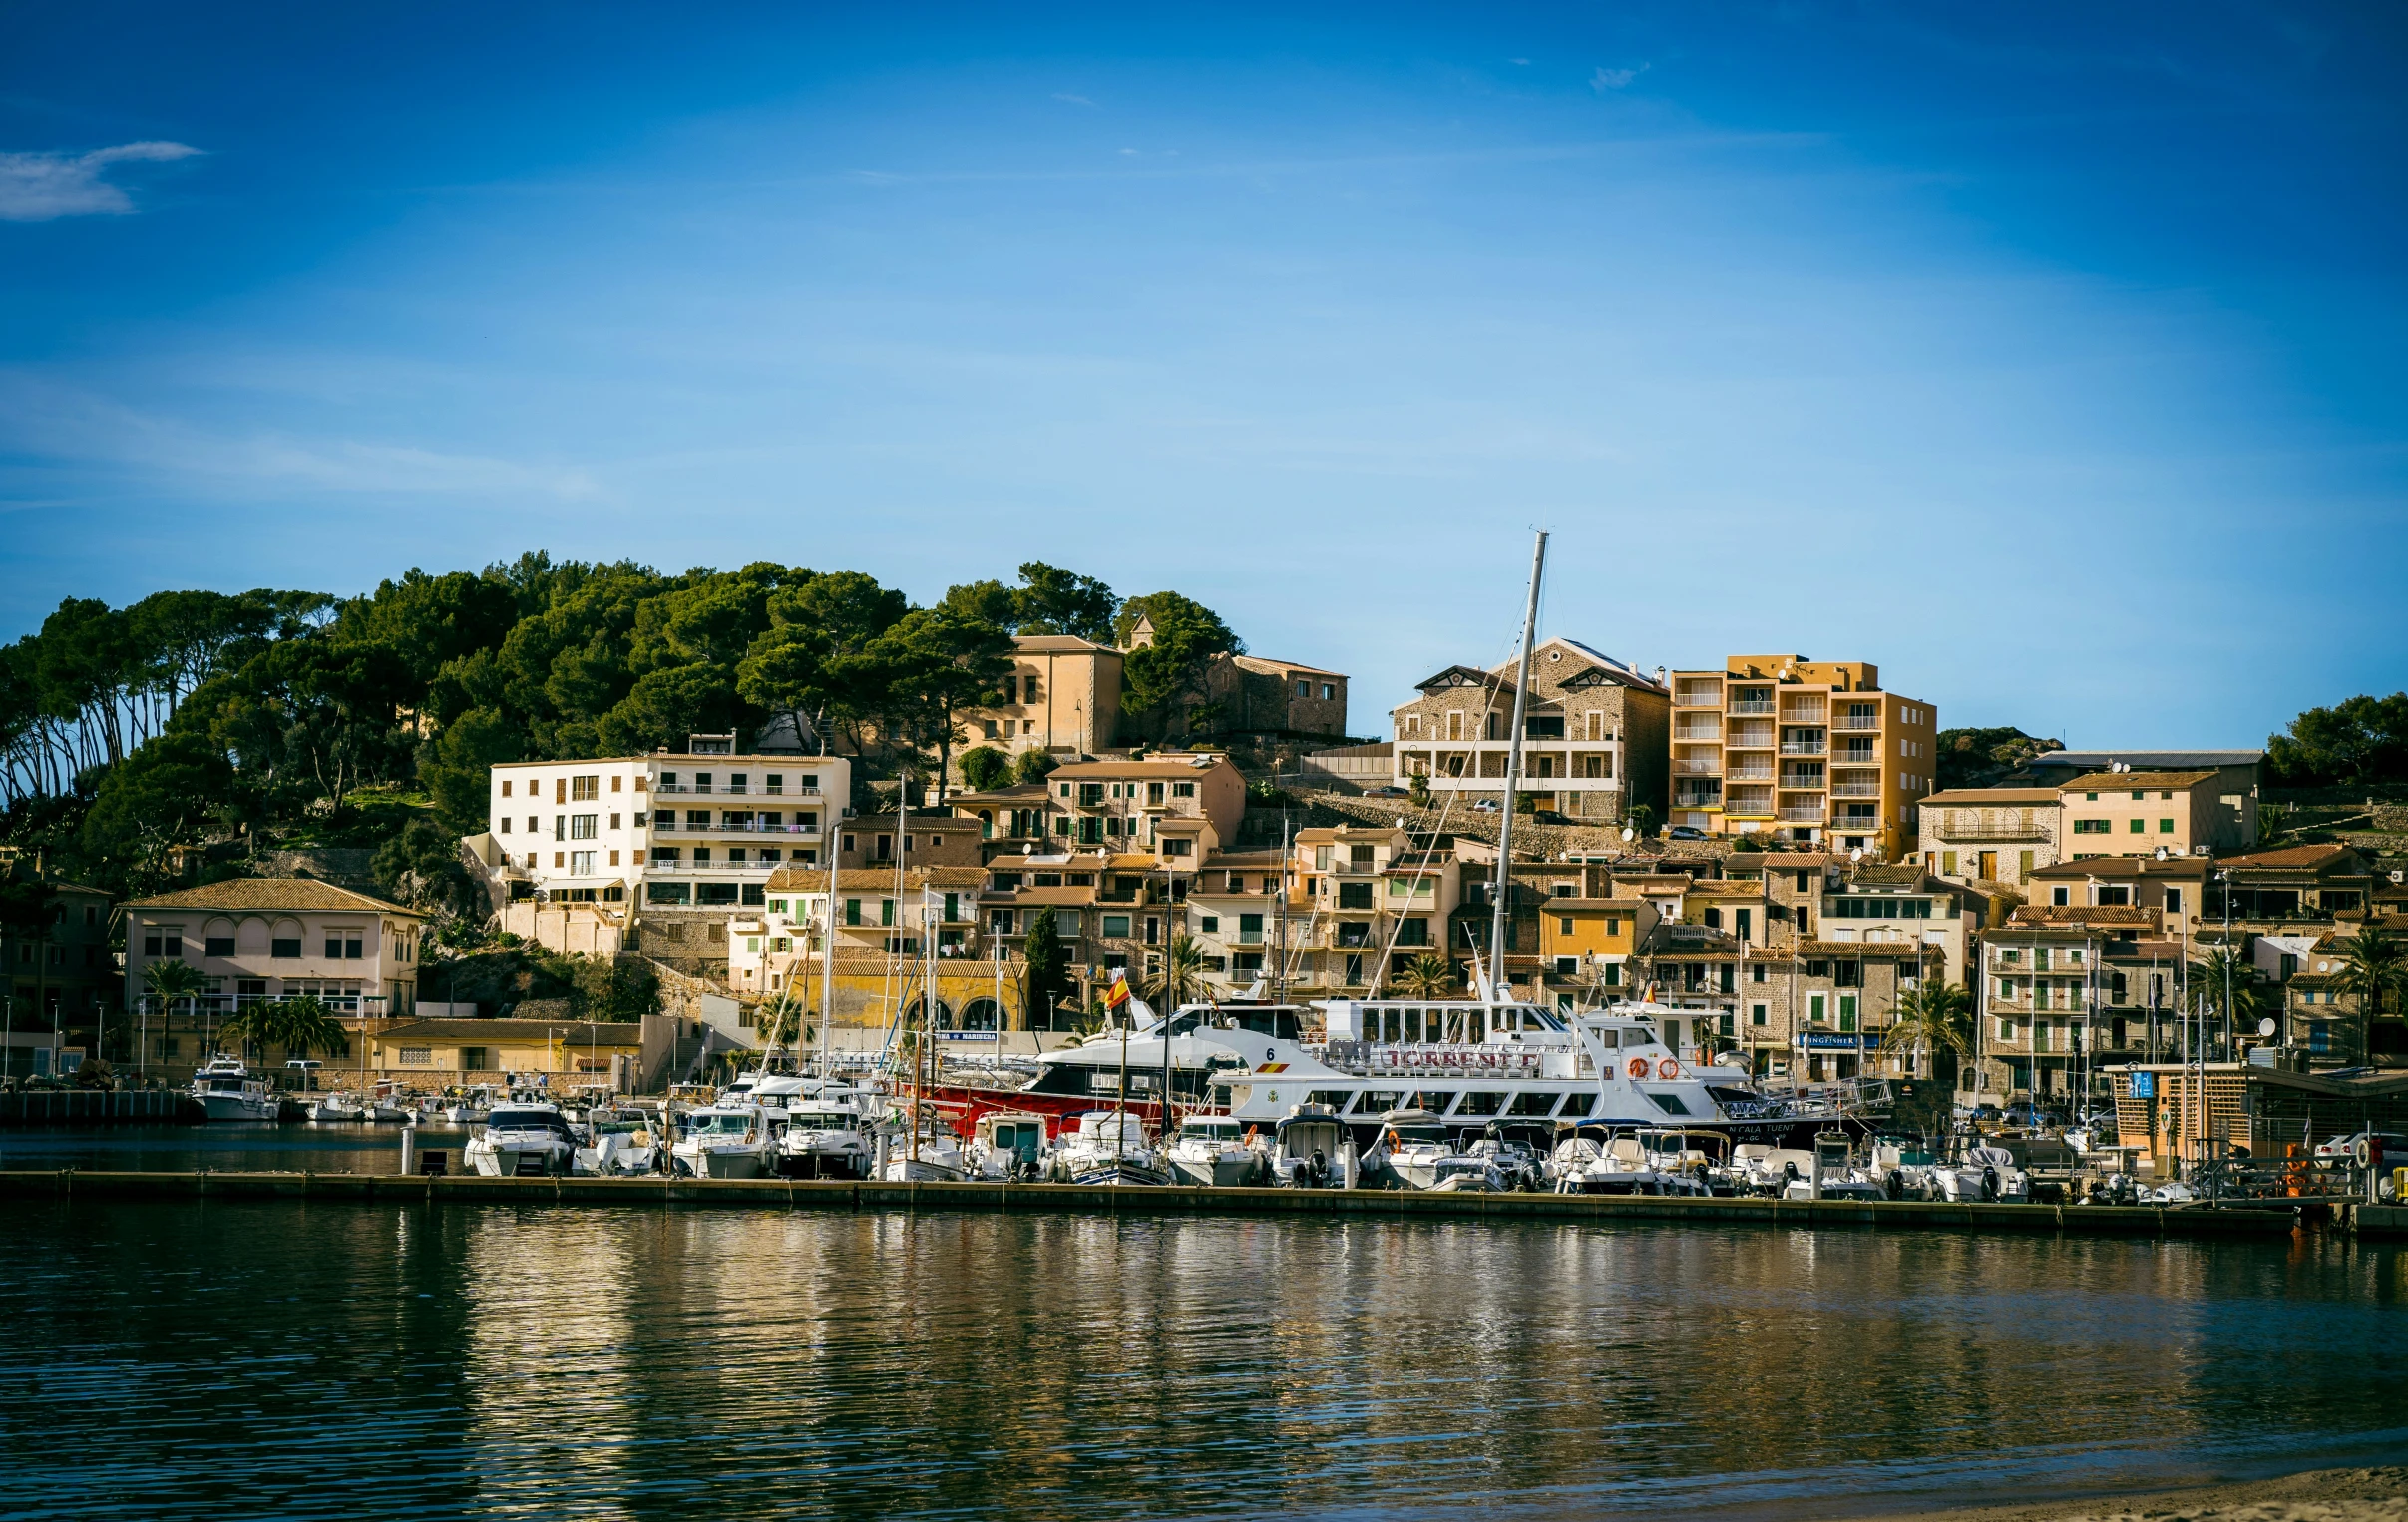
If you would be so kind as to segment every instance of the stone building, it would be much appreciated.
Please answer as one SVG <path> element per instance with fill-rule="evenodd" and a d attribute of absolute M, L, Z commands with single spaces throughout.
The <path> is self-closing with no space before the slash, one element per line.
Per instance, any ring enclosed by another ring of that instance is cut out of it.
<path fill-rule="evenodd" d="M 1666 808 L 1670 699 L 1663 685 L 1579 642 L 1552 637 L 1534 648 L 1524 722 L 1522 794 L 1541 809 L 1597 824 L 1619 822 L 1634 805 L 1647 804 L 1660 821 Z M 1395 785 L 1409 787 L 1416 776 L 1435 794 L 1457 796 L 1458 806 L 1501 798 L 1508 756 L 1518 661 L 1489 668 L 1453 665 L 1417 684 L 1419 697 L 1391 711 Z"/>

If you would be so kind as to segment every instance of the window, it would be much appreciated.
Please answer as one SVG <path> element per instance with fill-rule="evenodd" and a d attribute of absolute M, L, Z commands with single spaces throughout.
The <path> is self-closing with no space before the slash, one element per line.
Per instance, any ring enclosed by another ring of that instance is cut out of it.
<path fill-rule="evenodd" d="M 501 797 L 508 797 L 512 796 L 513 784 L 510 780 L 502 780 L 500 787 Z"/>
<path fill-rule="evenodd" d="M 221 937 L 212 936 L 205 938 L 204 954 L 209 957 L 229 957 L 235 955 L 235 939 L 230 936 Z"/>
<path fill-rule="evenodd" d="M 1310 682 L 1301 679 L 1296 681 L 1296 698 L 1310 698 Z"/>
<path fill-rule="evenodd" d="M 1217 934 L 1220 928 L 1219 917 L 1215 915 L 1200 915 L 1199 920 L 1199 932 L 1207 934 Z"/>
<path fill-rule="evenodd" d="M 2163 834 L 2173 834 L 2175 830 L 2175 820 L 2171 818 L 2161 818 L 2158 823 L 2158 833 Z"/>
<path fill-rule="evenodd" d="M 880 902 L 880 923 L 882 927 L 893 927 L 896 923 L 896 904 L 894 900 L 883 898 Z"/>
<path fill-rule="evenodd" d="M 2104 819 L 2083 819 L 2074 821 L 2074 833 L 2078 835 L 2093 834 L 2107 834 L 2112 832 L 2112 822 Z"/>
<path fill-rule="evenodd" d="M 2145 833 L 2146 826 L 2142 819 L 2134 818 L 2129 823 L 2129 833 L 2138 834 Z M 2172 821 L 2168 821 L 2169 827 Z"/>
<path fill-rule="evenodd" d="M 1336 693 L 1335 683 L 1321 683 L 1321 700 L 1326 701 L 1334 701 Z"/>
<path fill-rule="evenodd" d="M 302 944 L 299 937 L 277 938 L 271 940 L 270 951 L 271 957 L 281 959 L 299 959 L 302 954 Z"/>
<path fill-rule="evenodd" d="M 1193 841 L 1182 838 L 1165 838 L 1162 842 L 1162 854 L 1167 857 L 1186 857 L 1192 855 Z"/>
<path fill-rule="evenodd" d="M 1102 917 L 1102 935 L 1108 938 L 1124 938 L 1130 935 L 1131 917 L 1125 914 L 1107 914 Z"/>
<path fill-rule="evenodd" d="M 2165 892 L 2165 911 L 2170 914 L 2181 914 L 2183 907 L 2183 896 L 2182 889 L 2178 887 L 2168 887 Z"/>
<path fill-rule="evenodd" d="M 652 882 L 646 885 L 646 902 L 656 905 L 684 905 L 690 901 L 690 885 L 683 883 Z"/>
<path fill-rule="evenodd" d="M 1195 782 L 1176 782 L 1171 785 L 1171 793 L 1174 798 L 1192 798 L 1197 796 Z"/>
<path fill-rule="evenodd" d="M 1568 936 L 1574 933 L 1574 921 L 1570 916 L 1560 917 L 1560 934 Z"/>
<path fill-rule="evenodd" d="M 1751 1024 L 1758 1027 L 1766 1026 L 1769 1022 L 1768 1005 L 1761 1003 L 1751 1004 Z"/>
<path fill-rule="evenodd" d="M 1844 1033 L 1851 1033 L 1856 1030 L 1857 1012 L 1857 996 L 1853 994 L 1840 994 L 1838 998 L 1838 1023 L 1840 1031 Z"/>
<path fill-rule="evenodd" d="M 432 1048 L 421 1046 L 404 1046 L 399 1049 L 399 1064 L 405 1066 L 432 1066 Z"/>
<path fill-rule="evenodd" d="M 1811 1023 L 1823 1023 L 1826 1017 L 1826 995 L 1819 992 L 1808 994 L 1808 1018 Z"/>
<path fill-rule="evenodd" d="M 500 829 L 502 833 L 512 833 L 513 825 L 513 819 L 509 816 L 503 816 L 500 820 Z"/>
<path fill-rule="evenodd" d="M 2070 902 L 2070 889 L 2062 884 L 2052 888 L 2051 904 L 2055 906 L 2068 906 Z"/>
<path fill-rule="evenodd" d="M 571 797 L 572 801 L 593 801 L 599 798 L 599 775 L 585 775 L 572 778 Z"/>
<path fill-rule="evenodd" d="M 850 927 L 857 927 L 863 925 L 862 901 L 856 897 L 844 901 L 844 924 Z"/>
<path fill-rule="evenodd" d="M 596 871 L 596 852 L 589 850 L 570 853 L 570 873 L 575 876 L 593 876 Z"/>
<path fill-rule="evenodd" d="M 1751 982 L 1762 984 L 1768 982 L 1768 968 L 1763 962 L 1751 963 Z"/>
<path fill-rule="evenodd" d="M 593 814 L 571 816 L 569 838 L 576 840 L 589 840 L 597 838 L 598 816 Z"/>

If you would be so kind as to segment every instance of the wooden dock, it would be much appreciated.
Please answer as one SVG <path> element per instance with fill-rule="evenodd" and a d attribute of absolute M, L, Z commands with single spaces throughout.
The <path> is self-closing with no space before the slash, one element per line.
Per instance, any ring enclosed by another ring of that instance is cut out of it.
<path fill-rule="evenodd" d="M 20 1206 L 39 1201 L 119 1200 L 687 1208 L 1224 1217 L 1314 1217 L 1350 1221 L 1670 1221 L 1762 1226 L 2179 1238 L 2288 1236 L 2299 1224 L 2293 1211 L 2048 1205 L 1459 1193 L 979 1183 L 890 1183 L 833 1181 L 553 1178 L 222 1172 L 155 1173 L 60 1170 L 0 1172 L 0 1202 Z"/>

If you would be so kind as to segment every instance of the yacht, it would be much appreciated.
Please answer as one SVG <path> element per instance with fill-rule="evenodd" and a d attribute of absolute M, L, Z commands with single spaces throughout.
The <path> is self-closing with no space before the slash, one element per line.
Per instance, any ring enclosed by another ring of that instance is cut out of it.
<path fill-rule="evenodd" d="M 586 1117 L 585 1125 L 590 1141 L 573 1151 L 572 1171 L 581 1176 L 644 1176 L 658 1172 L 661 1154 L 653 1119 L 642 1110 L 630 1107 L 597 1106 Z"/>
<path fill-rule="evenodd" d="M 1224 1117 L 1193 1117 L 1183 1121 L 1163 1158 L 1177 1182 L 1206 1187 L 1242 1187 L 1266 1182 L 1270 1169 L 1266 1152 L 1253 1142 L 1258 1131 Z"/>
<path fill-rule="evenodd" d="M 1053 1172 L 1060 1181 L 1091 1185 L 1168 1185 L 1171 1176 L 1157 1163 L 1140 1117 L 1132 1111 L 1097 1110 L 1078 1115 L 1075 1131 L 1061 1138 L 1054 1151 Z"/>
<path fill-rule="evenodd" d="M 191 1093 L 202 1106 L 209 1121 L 273 1121 L 279 1117 L 279 1100 L 270 1092 L 266 1079 L 251 1074 L 239 1057 L 219 1053 L 192 1078 Z"/>
<path fill-rule="evenodd" d="M 712 1179 L 758 1179 L 771 1170 L 770 1160 L 778 1153 L 785 1116 L 779 1111 L 773 1124 L 770 1111 L 744 1100 L 722 1100 L 708 1107 L 687 1112 L 683 1118 L 683 1133 L 670 1147 L 672 1171 L 682 1176 Z"/>
<path fill-rule="evenodd" d="M 512 1101 L 496 1107 L 463 1149 L 464 1160 L 479 1176 L 500 1177 L 563 1175 L 570 1173 L 579 1141 L 565 1115 L 554 1104 L 538 1101 Z"/>

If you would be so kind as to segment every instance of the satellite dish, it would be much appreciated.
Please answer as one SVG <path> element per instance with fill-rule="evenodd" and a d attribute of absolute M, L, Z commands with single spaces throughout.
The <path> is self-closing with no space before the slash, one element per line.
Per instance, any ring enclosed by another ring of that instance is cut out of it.
<path fill-rule="evenodd" d="M 2260 1019 L 2258 1032 L 2261 1037 L 2271 1037 L 2275 1034 L 2276 1022 L 2270 1017 Z"/>
<path fill-rule="evenodd" d="M 2163 862 L 2168 859 L 2168 853 L 2165 847 L 2161 846 L 2156 849 L 2155 856 L 2156 860 Z"/>
<path fill-rule="evenodd" d="M 1851 850 L 1849 854 L 1849 858 L 1851 862 L 1860 862 L 1865 853 L 1863 848 L 1859 847 Z"/>
<path fill-rule="evenodd" d="M 1626 826 L 1621 832 L 1620 838 L 1626 843 L 1634 840 L 1636 832 L 1633 828 Z"/>

